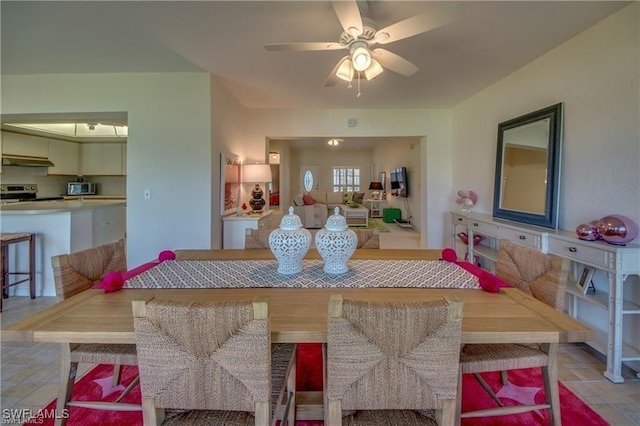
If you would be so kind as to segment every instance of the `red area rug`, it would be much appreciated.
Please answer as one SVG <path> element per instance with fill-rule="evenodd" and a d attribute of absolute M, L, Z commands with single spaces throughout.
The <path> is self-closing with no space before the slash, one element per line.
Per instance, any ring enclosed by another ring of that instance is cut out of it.
<path fill-rule="evenodd" d="M 499 395 L 506 394 L 501 399 L 505 405 L 518 405 L 512 398 L 528 400 L 532 398 L 540 403 L 543 399 L 542 381 L 540 369 L 524 369 L 509 372 L 510 387 L 503 390 L 498 373 L 484 374 L 485 378 L 494 391 Z M 298 351 L 297 390 L 316 391 L 322 390 L 322 353 L 320 344 L 299 344 Z M 68 421 L 68 426 L 110 426 L 121 425 L 142 426 L 142 414 L 137 412 L 102 411 L 72 407 Z M 560 382 L 560 395 L 562 424 L 575 425 L 605 426 L 609 424 L 584 403 Z M 99 365 L 82 377 L 74 388 L 74 399 L 95 400 L 100 399 L 105 385 L 100 384 L 110 381 L 101 379 L 109 378 L 112 374 L 113 367 L 109 365 Z M 542 412 L 532 412 L 507 416 L 467 419 L 462 422 L 462 426 L 519 425 L 548 425 L 546 410 Z M 463 411 L 494 407 L 495 403 L 491 399 L 471 375 L 464 375 L 463 380 Z M 55 407 L 55 400 L 42 410 L 46 412 L 26 425 L 54 425 L 54 420 L 49 418 Z M 123 367 L 123 383 L 126 387 L 137 374 L 137 367 Z M 124 402 L 139 403 L 141 397 L 139 385 L 125 398 Z M 297 421 L 295 426 L 323 426 L 323 421 Z M 120 392 L 115 392 L 103 398 L 104 401 L 113 401 Z"/>

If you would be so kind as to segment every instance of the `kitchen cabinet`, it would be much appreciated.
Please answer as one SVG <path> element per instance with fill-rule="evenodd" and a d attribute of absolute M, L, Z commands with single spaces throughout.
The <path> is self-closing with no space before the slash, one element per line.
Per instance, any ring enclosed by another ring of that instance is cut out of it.
<path fill-rule="evenodd" d="M 496 219 L 491 216 L 473 213 L 451 212 L 453 245 L 459 258 L 471 259 L 485 269 L 494 273 L 500 238 L 506 240 L 573 261 L 574 279 L 568 281 L 566 289 L 566 309 L 568 314 L 592 328 L 595 336 L 594 341 L 586 343 L 607 356 L 607 368 L 603 375 L 615 383 L 624 382 L 621 372 L 623 362 L 640 362 L 640 335 L 637 331 L 640 320 L 640 245 L 628 244 L 624 246 L 611 245 L 603 241 L 586 241 L 578 239 L 575 232 L 548 229 Z M 594 282 L 595 293 L 583 293 L 574 282 L 585 266 L 595 268 Z M 465 245 L 456 235 L 460 232 L 467 232 L 469 244 Z M 479 244 L 473 245 L 473 236 L 480 234 L 486 238 Z"/>
<path fill-rule="evenodd" d="M 85 176 L 92 175 L 106 175 L 117 176 L 126 174 L 123 165 L 123 152 L 126 148 L 126 145 L 121 143 L 82 143 L 80 150 L 80 168 L 81 174 Z"/>
<path fill-rule="evenodd" d="M 127 146 L 126 144 L 122 144 L 121 148 L 122 152 L 122 168 L 121 166 L 122 175 L 126 175 L 127 173 Z"/>
<path fill-rule="evenodd" d="M 51 139 L 49 141 L 49 160 L 54 163 L 54 167 L 48 167 L 48 175 L 68 175 L 75 176 L 79 174 L 79 164 L 80 148 L 78 143 Z"/>
<path fill-rule="evenodd" d="M 2 150 L 2 154 L 26 157 L 48 158 L 49 152 L 49 140 L 46 138 L 30 135 L 7 132 L 2 132 L 3 136 Z"/>
<path fill-rule="evenodd" d="M 242 216 L 238 216 L 235 214 L 223 217 L 223 249 L 245 249 L 245 237 L 247 229 L 268 229 L 272 227 L 271 222 L 271 215 L 273 211 L 269 210 L 265 210 L 262 214 L 256 216 L 244 214 Z"/>

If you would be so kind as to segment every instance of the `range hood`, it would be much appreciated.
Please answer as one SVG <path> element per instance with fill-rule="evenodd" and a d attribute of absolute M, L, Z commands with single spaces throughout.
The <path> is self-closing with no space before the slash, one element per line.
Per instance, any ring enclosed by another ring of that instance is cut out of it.
<path fill-rule="evenodd" d="M 2 157 L 2 166 L 10 166 L 33 167 L 54 167 L 54 164 L 49 160 L 45 158 L 23 157 L 4 155 Z"/>

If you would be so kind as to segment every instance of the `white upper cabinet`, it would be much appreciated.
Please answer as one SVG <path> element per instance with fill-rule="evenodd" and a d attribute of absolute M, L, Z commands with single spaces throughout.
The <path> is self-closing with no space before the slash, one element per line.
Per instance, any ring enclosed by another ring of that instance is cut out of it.
<path fill-rule="evenodd" d="M 54 167 L 48 167 L 48 175 L 78 175 L 79 169 L 79 155 L 80 149 L 78 143 L 49 139 L 49 159 L 54 165 Z"/>
<path fill-rule="evenodd" d="M 46 138 L 36 136 L 7 132 L 3 132 L 2 154 L 26 157 L 48 158 L 49 152 L 49 140 Z"/>
<path fill-rule="evenodd" d="M 81 175 L 106 175 L 117 176 L 126 174 L 123 158 L 123 153 L 126 149 L 126 145 L 121 143 L 82 143 L 80 150 Z"/>

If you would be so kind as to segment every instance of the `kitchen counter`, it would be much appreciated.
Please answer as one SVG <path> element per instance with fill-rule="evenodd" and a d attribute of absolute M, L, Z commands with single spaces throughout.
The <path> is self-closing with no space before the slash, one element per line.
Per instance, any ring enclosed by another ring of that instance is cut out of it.
<path fill-rule="evenodd" d="M 55 201 L 25 202 L 0 205 L 0 232 L 28 232 L 36 234 L 36 295 L 51 296 L 55 295 L 55 288 L 51 263 L 51 256 L 74 252 L 105 244 L 125 237 L 126 223 L 126 202 L 122 200 L 100 201 L 96 200 L 92 201 L 83 200 L 69 201 L 59 200 Z M 14 244 L 10 256 L 18 262 L 15 268 L 25 270 L 28 257 L 26 251 L 27 247 Z M 28 286 L 15 286 L 10 289 L 10 295 L 28 295 Z"/>
<path fill-rule="evenodd" d="M 63 197 L 65 201 L 68 200 L 108 200 L 106 201 L 113 200 L 126 200 L 126 195 L 92 195 L 76 196 L 72 196 L 64 195 Z"/>
<path fill-rule="evenodd" d="M 72 200 L 60 200 L 58 201 L 24 202 L 16 203 L 4 204 L 0 206 L 0 215 L 30 214 L 43 214 L 65 212 L 84 210 L 116 205 L 126 206 L 126 202 L 121 200 Z"/>

